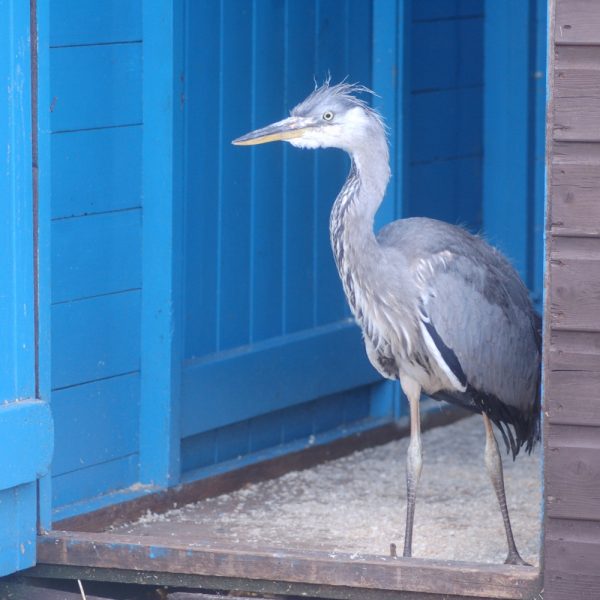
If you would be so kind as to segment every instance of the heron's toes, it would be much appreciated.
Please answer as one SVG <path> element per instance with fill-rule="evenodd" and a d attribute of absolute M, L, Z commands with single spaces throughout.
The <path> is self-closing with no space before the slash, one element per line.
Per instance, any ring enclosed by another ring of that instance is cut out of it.
<path fill-rule="evenodd" d="M 509 552 L 504 564 L 516 565 L 529 566 L 533 566 L 530 564 L 523 560 L 516 550 L 515 552 Z"/>

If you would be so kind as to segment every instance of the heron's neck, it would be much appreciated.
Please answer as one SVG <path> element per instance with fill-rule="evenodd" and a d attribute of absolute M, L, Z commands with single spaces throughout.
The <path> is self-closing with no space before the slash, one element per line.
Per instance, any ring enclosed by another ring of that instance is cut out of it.
<path fill-rule="evenodd" d="M 352 165 L 348 177 L 333 206 L 330 222 L 330 231 L 333 250 L 339 270 L 342 261 L 359 262 L 365 251 L 376 252 L 379 248 L 373 229 L 375 215 L 382 201 L 390 176 L 388 147 L 386 138 L 382 131 L 380 139 L 371 142 L 367 147 L 351 151 Z"/>
<path fill-rule="evenodd" d="M 336 263 L 345 291 L 354 314 L 360 319 L 362 311 L 358 286 L 367 285 L 379 261 L 380 248 L 373 230 L 374 218 L 383 198 L 390 175 L 387 141 L 382 131 L 381 139 L 375 144 L 370 144 L 368 150 L 358 150 L 351 153 L 352 165 L 349 175 L 335 202 L 331 213 L 330 226 L 331 243 Z"/>

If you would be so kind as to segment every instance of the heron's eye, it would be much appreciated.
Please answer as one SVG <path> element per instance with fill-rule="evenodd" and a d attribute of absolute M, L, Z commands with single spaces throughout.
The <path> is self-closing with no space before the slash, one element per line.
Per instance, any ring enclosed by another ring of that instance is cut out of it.
<path fill-rule="evenodd" d="M 323 119 L 326 121 L 330 121 L 332 120 L 334 116 L 333 112 L 329 111 L 326 111 L 323 115 Z"/>

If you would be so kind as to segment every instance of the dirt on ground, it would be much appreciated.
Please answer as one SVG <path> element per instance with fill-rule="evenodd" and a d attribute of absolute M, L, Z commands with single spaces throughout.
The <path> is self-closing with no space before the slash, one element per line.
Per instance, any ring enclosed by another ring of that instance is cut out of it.
<path fill-rule="evenodd" d="M 367 449 L 304 471 L 289 473 L 277 479 L 250 485 L 238 491 L 185 506 L 160 515 L 148 514 L 136 523 L 121 527 L 117 531 L 147 535 L 166 535 L 186 540 L 219 540 L 230 546 L 311 550 L 358 555 L 389 555 L 390 542 L 396 543 L 401 553 L 406 510 L 405 463 L 408 437 L 378 447 Z M 503 562 L 506 556 L 506 543 L 502 519 L 483 461 L 485 437 L 482 418 L 476 415 L 447 426 L 433 429 L 423 434 L 424 464 L 418 493 L 413 540 L 413 556 L 417 557 L 493 563 Z M 514 462 L 507 454 L 503 455 L 507 497 L 516 543 L 524 559 L 538 565 L 541 522 L 541 481 L 540 448 L 530 456 L 521 454 Z"/>

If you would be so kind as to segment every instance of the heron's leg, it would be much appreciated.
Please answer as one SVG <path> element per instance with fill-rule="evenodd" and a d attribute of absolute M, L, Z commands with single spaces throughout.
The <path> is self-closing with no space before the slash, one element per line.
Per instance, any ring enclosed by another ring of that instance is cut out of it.
<path fill-rule="evenodd" d="M 505 493 L 502 462 L 497 443 L 492 427 L 492 423 L 487 415 L 483 412 L 483 416 L 486 432 L 485 461 L 486 468 L 490 477 L 499 503 L 504 523 L 508 547 L 508 554 L 505 564 L 528 565 L 520 556 L 517 550 L 513 535 L 508 512 Z"/>
<path fill-rule="evenodd" d="M 419 401 L 421 393 L 421 386 L 411 378 L 402 377 L 401 382 L 402 388 L 407 396 L 410 407 L 410 441 L 407 453 L 407 505 L 406 524 L 403 555 L 405 557 L 411 557 L 412 553 L 412 534 L 417 490 L 422 468 L 422 454 L 421 431 Z"/>

